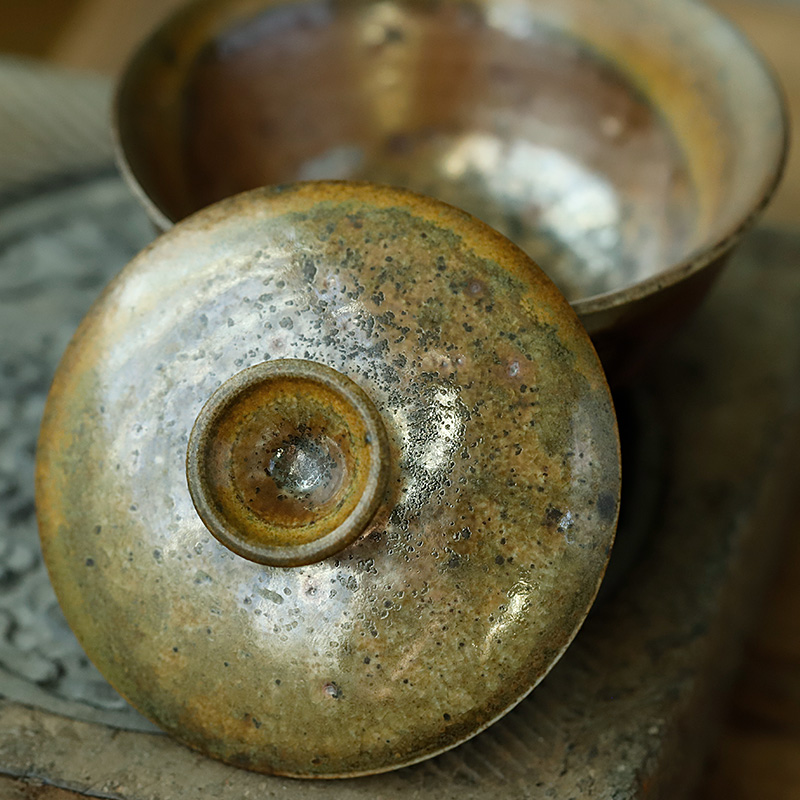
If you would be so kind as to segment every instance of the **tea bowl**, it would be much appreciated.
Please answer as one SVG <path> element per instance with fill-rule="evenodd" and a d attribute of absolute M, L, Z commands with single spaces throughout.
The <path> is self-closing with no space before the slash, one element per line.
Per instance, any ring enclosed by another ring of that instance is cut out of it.
<path fill-rule="evenodd" d="M 735 244 L 767 203 L 780 178 L 786 156 L 787 120 L 781 93 L 770 70 L 735 27 L 716 12 L 693 0 L 487 0 L 441 2 L 340 0 L 202 0 L 186 7 L 157 30 L 133 58 L 119 85 L 114 117 L 120 165 L 157 227 L 163 229 L 212 202 L 257 186 L 311 179 L 365 180 L 409 188 L 461 207 L 505 234 L 540 264 L 569 299 L 593 339 L 612 378 L 633 372 L 700 302 Z"/>

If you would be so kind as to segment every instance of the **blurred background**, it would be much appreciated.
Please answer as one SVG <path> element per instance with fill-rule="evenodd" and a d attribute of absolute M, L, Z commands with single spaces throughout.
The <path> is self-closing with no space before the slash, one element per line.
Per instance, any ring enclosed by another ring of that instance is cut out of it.
<path fill-rule="evenodd" d="M 788 531 L 784 554 L 762 611 L 760 622 L 748 645 L 740 676 L 729 701 L 719 742 L 710 759 L 697 800 L 798 800 L 800 796 L 800 538 L 795 531 Z M 181 4 L 183 0 L 0 0 L 0 55 L 41 60 L 58 67 L 104 74 L 112 78 L 119 73 L 136 44 L 166 15 Z M 734 19 L 767 56 L 783 82 L 793 119 L 800 120 L 800 0 L 715 0 L 711 4 Z M 762 224 L 788 226 L 800 225 L 800 123 L 794 124 L 793 149 L 786 177 Z M 14 786 L 0 778 L 0 797 L 16 797 Z M 43 800 L 62 798 L 60 791 L 41 786 Z"/>

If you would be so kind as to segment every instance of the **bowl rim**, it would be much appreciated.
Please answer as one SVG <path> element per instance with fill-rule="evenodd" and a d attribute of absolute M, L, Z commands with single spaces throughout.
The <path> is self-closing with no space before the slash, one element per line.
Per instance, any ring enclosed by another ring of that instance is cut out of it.
<path fill-rule="evenodd" d="M 773 161 L 766 165 L 760 185 L 752 193 L 753 200 L 746 210 L 705 243 L 691 250 L 682 258 L 670 264 L 654 274 L 622 287 L 568 301 L 582 319 L 616 311 L 646 298 L 689 278 L 730 252 L 754 225 L 777 191 L 785 171 L 789 155 L 792 124 L 785 90 L 775 68 L 762 51 L 725 12 L 695 0 L 686 0 L 687 5 L 699 7 L 737 39 L 740 49 L 748 54 L 754 68 L 762 73 L 766 87 L 771 88 L 776 107 L 777 134 Z M 213 5 L 220 0 L 194 0 L 172 12 L 143 40 L 130 56 L 115 85 L 111 110 L 112 143 L 118 168 L 127 184 L 159 232 L 165 232 L 180 220 L 172 220 L 150 196 L 134 173 L 122 141 L 122 96 L 131 76 L 133 66 L 150 51 L 160 33 L 205 7 Z M 281 0 L 264 0 L 264 8 L 281 4 Z M 310 2 L 314 0 L 282 0 L 293 4 Z"/>
<path fill-rule="evenodd" d="M 715 262 L 735 247 L 741 239 L 755 224 L 776 193 L 784 174 L 789 156 L 792 124 L 786 92 L 775 68 L 762 51 L 727 14 L 714 7 L 699 3 L 691 3 L 699 6 L 736 37 L 742 50 L 748 53 L 756 69 L 761 70 L 767 86 L 772 89 L 776 106 L 778 127 L 774 159 L 765 171 L 762 182 L 752 193 L 754 201 L 749 208 L 704 245 L 695 248 L 682 258 L 655 274 L 621 288 L 577 299 L 571 303 L 580 316 L 608 311 L 642 299 L 689 277 Z"/>

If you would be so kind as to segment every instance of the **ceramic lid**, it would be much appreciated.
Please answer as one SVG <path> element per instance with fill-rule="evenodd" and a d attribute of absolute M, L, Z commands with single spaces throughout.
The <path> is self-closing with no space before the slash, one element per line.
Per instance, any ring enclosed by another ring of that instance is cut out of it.
<path fill-rule="evenodd" d="M 421 760 L 469 738 L 516 704 L 543 677 L 573 638 L 595 595 L 609 555 L 616 522 L 620 481 L 618 440 L 610 393 L 591 343 L 566 301 L 524 253 L 477 219 L 442 203 L 405 191 L 363 184 L 314 183 L 252 191 L 205 209 L 169 231 L 136 258 L 105 291 L 82 324 L 62 361 L 46 409 L 38 456 L 37 501 L 44 555 L 63 610 L 88 654 L 111 683 L 137 708 L 184 743 L 230 763 L 270 773 L 327 777 L 378 772 Z"/>

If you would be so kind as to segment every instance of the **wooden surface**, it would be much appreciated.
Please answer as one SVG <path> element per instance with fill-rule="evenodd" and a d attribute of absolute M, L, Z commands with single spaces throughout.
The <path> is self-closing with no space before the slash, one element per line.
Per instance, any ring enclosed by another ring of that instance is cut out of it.
<path fill-rule="evenodd" d="M 85 800 L 85 796 L 78 795 L 71 791 L 61 789 L 54 787 L 43 785 L 37 782 L 31 782 L 21 779 L 0 776 L 0 799 L 5 800 Z"/>
<path fill-rule="evenodd" d="M 800 796 L 800 537 L 789 530 L 784 555 L 756 631 L 749 643 L 741 676 L 731 698 L 720 743 L 712 756 L 697 800 L 797 800 Z M 178 0 L 0 0 L 0 50 L 32 56 L 70 67 L 117 74 L 137 41 L 163 16 L 180 4 Z M 761 48 L 782 78 L 793 117 L 800 121 L 800 3 L 754 0 L 714 0 L 713 4 L 733 18 Z M 800 122 L 793 132 L 793 152 L 785 181 L 768 212 L 766 220 L 778 224 L 800 225 Z M 0 777 L 0 798 L 18 799 L 65 800 L 73 794 Z"/>
<path fill-rule="evenodd" d="M 800 796 L 800 538 L 791 530 L 784 555 L 763 609 L 758 627 L 748 645 L 740 677 L 731 698 L 721 739 L 710 759 L 703 784 L 697 796 L 698 800 L 798 800 Z"/>
<path fill-rule="evenodd" d="M 697 794 L 698 800 L 798 800 L 800 796 L 800 538 L 797 530 L 787 531 L 786 548 L 756 629 L 747 647 L 740 677 L 731 697 L 719 744 L 711 756 L 703 783 Z M 729 15 L 758 45 L 774 66 L 782 81 L 793 121 L 792 151 L 784 182 L 767 215 L 768 220 L 781 224 L 800 225 L 800 45 L 800 4 L 761 2 L 750 0 L 715 0 L 714 5 Z"/>

